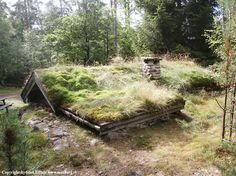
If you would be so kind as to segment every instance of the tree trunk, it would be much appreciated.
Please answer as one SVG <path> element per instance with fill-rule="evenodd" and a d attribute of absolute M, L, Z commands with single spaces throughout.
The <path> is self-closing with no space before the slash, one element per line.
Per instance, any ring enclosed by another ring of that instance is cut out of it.
<path fill-rule="evenodd" d="M 118 26 L 118 22 L 117 11 L 117 0 L 114 0 L 114 29 L 113 27 L 114 35 L 114 55 L 117 56 L 118 56 L 118 28 L 117 30 Z"/>
<path fill-rule="evenodd" d="M 126 28 L 129 28 L 130 26 L 131 21 L 130 23 L 131 14 L 131 6 L 130 8 L 131 4 L 130 0 L 124 0 L 124 6 L 125 18 L 125 22 Z"/>

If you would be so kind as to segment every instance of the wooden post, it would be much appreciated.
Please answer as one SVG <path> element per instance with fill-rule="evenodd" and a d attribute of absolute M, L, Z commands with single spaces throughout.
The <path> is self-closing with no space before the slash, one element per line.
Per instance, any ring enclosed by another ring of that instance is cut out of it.
<path fill-rule="evenodd" d="M 231 109 L 230 122 L 230 126 L 229 124 L 230 128 L 229 140 L 231 143 L 232 138 L 233 128 L 234 115 L 235 105 L 236 88 L 235 77 L 236 79 L 235 74 L 232 79 L 233 79 L 233 84 L 234 82 L 233 87 L 233 94 L 231 98 Z"/>
<path fill-rule="evenodd" d="M 224 140 L 225 136 L 225 122 L 227 110 L 227 106 L 228 92 L 228 84 L 225 89 L 225 99 L 223 113 L 223 117 L 222 132 L 222 142 Z"/>

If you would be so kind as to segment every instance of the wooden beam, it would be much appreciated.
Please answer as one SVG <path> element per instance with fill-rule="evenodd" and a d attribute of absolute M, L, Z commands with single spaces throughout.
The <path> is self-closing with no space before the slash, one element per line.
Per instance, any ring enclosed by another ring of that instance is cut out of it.
<path fill-rule="evenodd" d="M 67 116 L 67 117 L 72 118 L 77 122 L 84 124 L 93 129 L 94 129 L 99 132 L 100 135 L 104 135 L 112 131 L 114 131 L 125 128 L 133 126 L 135 126 L 138 124 L 140 124 L 153 121 L 158 120 L 167 115 L 169 115 L 175 112 L 179 112 L 180 110 L 184 108 L 184 104 L 185 103 L 174 106 L 170 106 L 165 109 L 166 110 L 161 110 L 149 113 L 141 113 L 133 117 L 131 117 L 128 119 L 123 120 L 118 122 L 108 122 L 99 124 L 95 124 L 84 119 L 75 114 L 69 110 L 64 108 L 60 108 L 60 111 Z"/>
<path fill-rule="evenodd" d="M 94 125 L 96 124 L 91 123 L 88 121 L 84 119 L 83 119 L 69 111 L 62 108 L 60 108 L 60 112 L 61 110 L 67 117 L 72 118 L 77 122 L 81 122 L 79 123 L 84 124 L 94 129 L 99 132 L 100 132 L 100 126 L 98 125 Z"/>
<path fill-rule="evenodd" d="M 192 117 L 180 111 L 178 112 L 173 113 L 177 115 L 178 115 L 181 120 L 185 120 L 186 122 L 190 122 L 194 119 Z"/>

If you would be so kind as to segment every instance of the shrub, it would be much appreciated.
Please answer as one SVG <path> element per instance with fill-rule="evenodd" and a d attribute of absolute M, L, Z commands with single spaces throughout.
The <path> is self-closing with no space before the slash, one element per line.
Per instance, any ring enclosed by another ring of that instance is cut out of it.
<path fill-rule="evenodd" d="M 29 133 L 25 126 L 22 125 L 18 119 L 17 112 L 13 111 L 10 111 L 9 114 L 0 114 L 1 123 L 0 124 L 0 132 L 1 130 L 0 137 L 0 156 L 3 161 L 5 161 L 5 166 L 4 164 L 5 169 L 9 171 L 18 170 L 22 170 L 24 171 L 30 168 L 31 151 L 31 147 L 29 141 Z"/>

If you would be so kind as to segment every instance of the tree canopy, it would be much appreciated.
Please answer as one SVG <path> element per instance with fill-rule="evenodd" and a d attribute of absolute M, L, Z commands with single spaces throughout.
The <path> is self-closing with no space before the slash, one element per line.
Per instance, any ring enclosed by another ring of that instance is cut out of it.
<path fill-rule="evenodd" d="M 39 0 L 19 0 L 11 7 L 7 7 L 7 4 L 0 0 L 0 22 L 1 26 L 0 33 L 0 53 L 1 67 L 0 73 L 1 79 L 1 85 L 12 84 L 22 84 L 25 77 L 32 69 L 46 67 L 56 63 L 89 65 L 100 64 L 107 64 L 114 56 L 120 56 L 126 60 L 131 60 L 139 56 L 153 54 L 162 54 L 168 52 L 179 54 L 188 53 L 202 61 L 207 62 L 218 57 L 211 51 L 210 44 L 206 39 L 205 32 L 214 29 L 214 20 L 221 16 L 221 6 L 214 0 L 151 0 L 112 0 L 106 5 L 106 1 L 98 0 L 59 1 L 59 3 L 49 0 L 44 11 Z M 134 23 L 137 17 L 142 17 L 141 24 Z"/>

